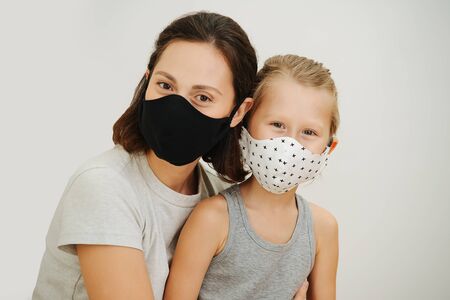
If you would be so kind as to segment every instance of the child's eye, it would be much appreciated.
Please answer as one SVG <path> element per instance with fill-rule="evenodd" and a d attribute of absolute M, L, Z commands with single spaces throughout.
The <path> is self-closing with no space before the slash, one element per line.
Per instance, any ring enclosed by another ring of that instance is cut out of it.
<path fill-rule="evenodd" d="M 271 125 L 279 129 L 284 129 L 285 127 L 283 123 L 279 122 L 272 122 Z"/>
<path fill-rule="evenodd" d="M 201 94 L 203 95 L 200 95 L 196 96 L 196 99 L 201 102 L 212 102 L 211 98 L 208 97 L 208 96 Z"/>
<path fill-rule="evenodd" d="M 307 130 L 304 130 L 304 133 L 307 135 L 317 135 L 315 132 L 309 129 L 305 129 Z"/>
<path fill-rule="evenodd" d="M 157 85 L 161 88 L 166 90 L 170 90 L 172 89 L 171 85 L 165 82 L 158 82 Z"/>

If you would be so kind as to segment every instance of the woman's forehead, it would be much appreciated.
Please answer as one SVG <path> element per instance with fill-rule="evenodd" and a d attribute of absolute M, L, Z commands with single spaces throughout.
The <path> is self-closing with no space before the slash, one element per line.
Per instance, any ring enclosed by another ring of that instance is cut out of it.
<path fill-rule="evenodd" d="M 188 81 L 193 85 L 206 85 L 215 87 L 219 89 L 219 87 L 224 88 L 233 83 L 231 70 L 227 62 L 221 52 L 212 44 L 200 42 L 174 41 L 162 53 L 155 67 L 154 73 L 161 71 L 170 74 L 176 80 L 182 80 L 187 83 Z"/>

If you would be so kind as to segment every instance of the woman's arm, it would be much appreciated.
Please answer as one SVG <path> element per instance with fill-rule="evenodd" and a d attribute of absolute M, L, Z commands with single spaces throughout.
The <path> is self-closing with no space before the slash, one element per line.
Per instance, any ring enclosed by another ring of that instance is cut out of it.
<path fill-rule="evenodd" d="M 135 299 L 150 300 L 154 299 L 152 289 L 145 262 L 144 256 L 142 251 L 138 249 L 128 247 L 101 245 L 76 245 L 77 251 L 80 262 L 81 271 L 84 279 L 86 289 L 91 300 L 116 300 Z"/>
<path fill-rule="evenodd" d="M 314 266 L 313 269 L 308 278 L 309 283 L 309 287 L 307 295 L 308 300 L 336 300 L 336 278 L 338 262 L 338 225 L 334 216 L 324 209 L 316 205 L 312 204 L 310 205 L 314 222 L 314 229 L 316 240 L 317 248 Z"/>
<path fill-rule="evenodd" d="M 203 200 L 199 202 L 189 217 L 180 234 L 173 259 L 171 264 L 169 276 L 166 286 L 164 297 L 165 300 L 177 299 L 197 299 L 205 274 L 214 255 L 220 252 L 226 240 L 228 229 L 228 218 L 227 205 L 225 199 L 220 195 Z"/>

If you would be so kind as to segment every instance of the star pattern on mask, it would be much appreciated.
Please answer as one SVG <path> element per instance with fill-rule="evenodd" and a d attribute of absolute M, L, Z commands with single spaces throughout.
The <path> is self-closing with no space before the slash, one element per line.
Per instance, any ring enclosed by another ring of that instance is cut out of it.
<path fill-rule="evenodd" d="M 289 137 L 277 138 L 271 138 L 264 140 L 257 140 L 252 138 L 245 128 L 243 127 L 240 142 L 242 155 L 244 163 L 250 168 L 253 174 L 260 184 L 267 190 L 274 193 L 282 193 L 288 191 L 303 182 L 315 179 L 327 164 L 328 159 L 327 155 L 329 148 L 321 154 L 314 154 L 295 140 Z"/>

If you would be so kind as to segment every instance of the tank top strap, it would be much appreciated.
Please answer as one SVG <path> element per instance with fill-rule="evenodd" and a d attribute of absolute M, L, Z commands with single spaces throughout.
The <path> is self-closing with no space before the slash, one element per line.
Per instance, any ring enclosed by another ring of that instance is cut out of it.
<path fill-rule="evenodd" d="M 238 204 L 239 199 L 238 195 L 239 191 L 239 185 L 235 184 L 222 191 L 219 193 L 226 199 L 227 205 L 229 224 L 227 239 L 224 249 L 216 256 L 214 257 L 214 261 L 218 261 L 225 257 L 232 247 L 233 243 L 240 228 L 243 228 L 242 219 L 240 213 L 239 202 Z"/>
<path fill-rule="evenodd" d="M 238 195 L 239 191 L 239 185 L 235 184 L 224 190 L 219 193 L 226 199 L 228 208 L 229 218 L 234 220 L 232 221 L 237 221 L 239 218 L 239 202 L 238 204 L 239 199 Z"/>
<path fill-rule="evenodd" d="M 313 223 L 312 214 L 308 201 L 300 195 L 296 194 L 298 204 L 301 205 L 302 211 L 303 211 L 302 216 L 304 223 L 306 233 L 309 239 L 309 243 L 311 255 L 311 259 L 310 272 L 312 271 L 314 265 L 316 248 L 316 244 L 315 240 Z"/>

